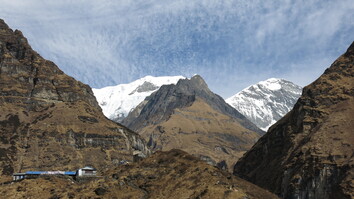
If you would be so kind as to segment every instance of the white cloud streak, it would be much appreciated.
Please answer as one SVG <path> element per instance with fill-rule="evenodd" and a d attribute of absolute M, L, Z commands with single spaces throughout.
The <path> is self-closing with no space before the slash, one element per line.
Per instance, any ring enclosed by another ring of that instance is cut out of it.
<path fill-rule="evenodd" d="M 103 0 L 99 1 L 89 0 L 69 0 L 55 1 L 33 0 L 24 1 L 18 0 L 0 0 L 0 15 L 11 27 L 22 30 L 34 48 L 46 58 L 54 61 L 67 73 L 94 87 L 99 87 L 128 82 L 146 75 L 182 75 L 189 76 L 197 73 L 202 75 L 214 91 L 225 97 L 230 96 L 247 86 L 270 77 L 280 77 L 287 78 L 303 86 L 317 78 L 332 61 L 344 51 L 353 40 L 354 24 L 354 5 L 351 0 L 340 0 L 336 1 L 322 0 L 298 1 L 225 0 L 221 1 L 213 0 L 164 0 Z M 312 72 L 308 72 L 310 67 Z"/>

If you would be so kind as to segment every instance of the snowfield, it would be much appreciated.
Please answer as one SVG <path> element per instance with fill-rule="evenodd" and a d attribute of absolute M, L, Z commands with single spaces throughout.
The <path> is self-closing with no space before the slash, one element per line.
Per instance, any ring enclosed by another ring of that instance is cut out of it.
<path fill-rule="evenodd" d="M 138 105 L 148 96 L 159 89 L 162 85 L 175 84 L 181 79 L 186 79 L 182 76 L 163 76 L 159 77 L 147 76 L 127 84 L 120 84 L 116 86 L 112 86 L 106 87 L 99 89 L 93 89 L 94 94 L 96 97 L 99 104 L 100 105 L 105 116 L 112 120 L 120 122 L 125 117 Z"/>
<path fill-rule="evenodd" d="M 237 110 L 260 128 L 265 131 L 287 113 L 292 109 L 297 100 L 300 96 L 302 91 L 301 87 L 283 79 L 271 78 L 266 80 L 250 86 L 244 89 L 238 93 L 231 97 L 225 100 L 229 104 Z"/>

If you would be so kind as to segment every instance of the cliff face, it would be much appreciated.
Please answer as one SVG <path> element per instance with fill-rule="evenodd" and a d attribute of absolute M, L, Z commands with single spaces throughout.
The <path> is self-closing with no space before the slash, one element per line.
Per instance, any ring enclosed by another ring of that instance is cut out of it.
<path fill-rule="evenodd" d="M 182 79 L 175 85 L 167 85 L 163 86 L 157 91 L 150 96 L 123 120 L 123 124 L 136 131 L 148 141 L 148 145 L 155 150 L 159 150 L 182 149 L 205 160 L 211 164 L 226 168 L 232 166 L 239 157 L 253 145 L 263 132 L 250 122 L 242 115 L 225 102 L 221 97 L 211 92 L 202 78 L 198 75 L 189 79 Z"/>
<path fill-rule="evenodd" d="M 14 172 L 18 172 L 33 169 L 74 169 L 87 165 L 92 165 L 99 168 L 115 164 L 122 160 L 133 160 L 133 151 L 140 151 L 142 155 L 149 153 L 143 140 L 135 133 L 120 125 L 110 121 L 103 116 L 96 100 L 89 86 L 77 81 L 63 73 L 53 62 L 44 59 L 32 49 L 20 31 L 13 31 L 0 19 L 0 161 L 0 175 L 10 175 Z"/>
<path fill-rule="evenodd" d="M 354 144 L 354 45 L 353 42 L 346 53 L 340 57 L 325 71 L 323 75 L 310 85 L 304 88 L 303 93 L 291 112 L 271 127 L 265 135 L 237 163 L 234 168 L 234 174 L 238 175 L 285 198 L 354 198 L 353 186 L 354 172 L 354 160 L 353 156 Z"/>
<path fill-rule="evenodd" d="M 0 32 L 1 74 L 0 84 L 1 96 L 9 98 L 14 97 L 23 98 L 27 97 L 39 101 L 45 101 L 72 102 L 83 101 L 97 109 L 100 109 L 97 102 L 90 87 L 64 74 L 53 62 L 43 59 L 39 54 L 32 50 L 26 39 L 19 30 L 13 31 L 1 20 L 0 23 Z"/>

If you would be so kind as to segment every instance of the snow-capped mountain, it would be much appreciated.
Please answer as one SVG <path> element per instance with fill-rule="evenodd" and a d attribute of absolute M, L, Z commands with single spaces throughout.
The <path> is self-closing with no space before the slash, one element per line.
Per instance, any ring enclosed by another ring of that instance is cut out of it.
<path fill-rule="evenodd" d="M 126 117 L 129 113 L 132 110 L 148 96 L 152 94 L 155 91 L 159 89 L 162 85 L 175 84 L 181 79 L 186 79 L 182 76 L 163 76 L 159 77 L 147 76 L 146 77 L 139 79 L 128 84 L 122 84 L 115 86 L 106 87 L 99 89 L 93 89 L 94 94 L 96 97 L 99 104 L 100 105 L 105 116 L 112 120 L 116 121 L 120 121 Z"/>
<path fill-rule="evenodd" d="M 287 80 L 274 78 L 271 78 L 266 80 L 250 86 L 244 89 L 230 98 L 226 99 L 226 102 L 232 106 L 260 128 L 265 131 L 267 131 L 269 127 L 277 121 L 292 109 L 294 105 L 300 96 L 302 91 L 301 87 Z"/>

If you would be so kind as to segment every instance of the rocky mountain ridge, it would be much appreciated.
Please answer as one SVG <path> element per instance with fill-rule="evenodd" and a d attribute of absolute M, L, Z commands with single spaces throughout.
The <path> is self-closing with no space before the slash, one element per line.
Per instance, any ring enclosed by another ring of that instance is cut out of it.
<path fill-rule="evenodd" d="M 233 96 L 225 100 L 229 104 L 237 110 L 260 128 L 266 132 L 270 126 L 280 119 L 293 108 L 294 105 L 300 96 L 302 91 L 301 87 L 287 80 L 274 78 L 271 78 L 264 81 L 259 82 L 244 89 Z"/>
<path fill-rule="evenodd" d="M 76 169 L 86 165 L 90 165 L 101 168 L 118 164 L 120 160 L 134 161 L 133 153 L 145 156 L 149 154 L 149 150 L 139 135 L 128 129 L 105 118 L 89 86 L 77 81 L 63 73 L 54 63 L 43 58 L 31 48 L 26 39 L 19 30 L 13 31 L 6 25 L 4 21 L 0 19 L 0 160 L 0 175 L 11 175 L 15 172 L 34 169 L 64 170 L 69 169 Z"/>
<path fill-rule="evenodd" d="M 153 150 L 169 150 L 175 148 L 182 149 L 203 159 L 214 165 L 221 163 L 231 166 L 233 164 L 232 160 L 236 160 L 246 151 L 250 148 L 253 144 L 264 132 L 259 129 L 242 115 L 229 105 L 219 96 L 210 91 L 207 85 L 198 74 L 190 79 L 180 79 L 176 85 L 164 85 L 157 91 L 147 98 L 132 112 L 123 120 L 123 124 L 136 131 L 146 139 Z"/>
<path fill-rule="evenodd" d="M 164 113 L 162 118 L 159 118 L 158 122 L 163 120 L 167 118 L 170 113 L 176 108 L 188 106 L 198 97 L 202 99 L 214 109 L 224 114 L 239 119 L 237 120 L 250 130 L 256 131 L 260 134 L 264 133 L 252 123 L 236 110 L 225 102 L 221 97 L 215 94 L 210 90 L 205 82 L 201 76 L 196 75 L 189 79 L 183 79 L 178 81 L 176 85 L 163 85 L 157 92 L 152 95 L 147 97 L 139 106 L 144 105 L 146 110 L 140 110 L 138 107 L 137 111 L 144 115 L 138 117 L 145 118 L 151 118 L 156 114 L 160 112 Z M 137 119 L 133 117 L 132 118 L 128 117 L 122 122 L 128 126 L 132 126 L 135 128 L 140 128 L 141 123 L 133 122 L 132 123 L 132 119 Z M 159 103 L 157 109 L 149 110 L 155 102 Z M 170 111 L 166 113 L 165 111 Z"/>
<path fill-rule="evenodd" d="M 238 161 L 234 168 L 234 173 L 260 186 L 269 190 L 283 198 L 293 198 L 306 199 L 321 198 L 325 199 L 332 198 L 354 198 L 354 161 L 353 157 L 354 141 L 354 41 L 345 53 L 341 56 L 315 81 L 303 89 L 303 94 L 290 112 L 269 129 L 267 133 Z"/>

